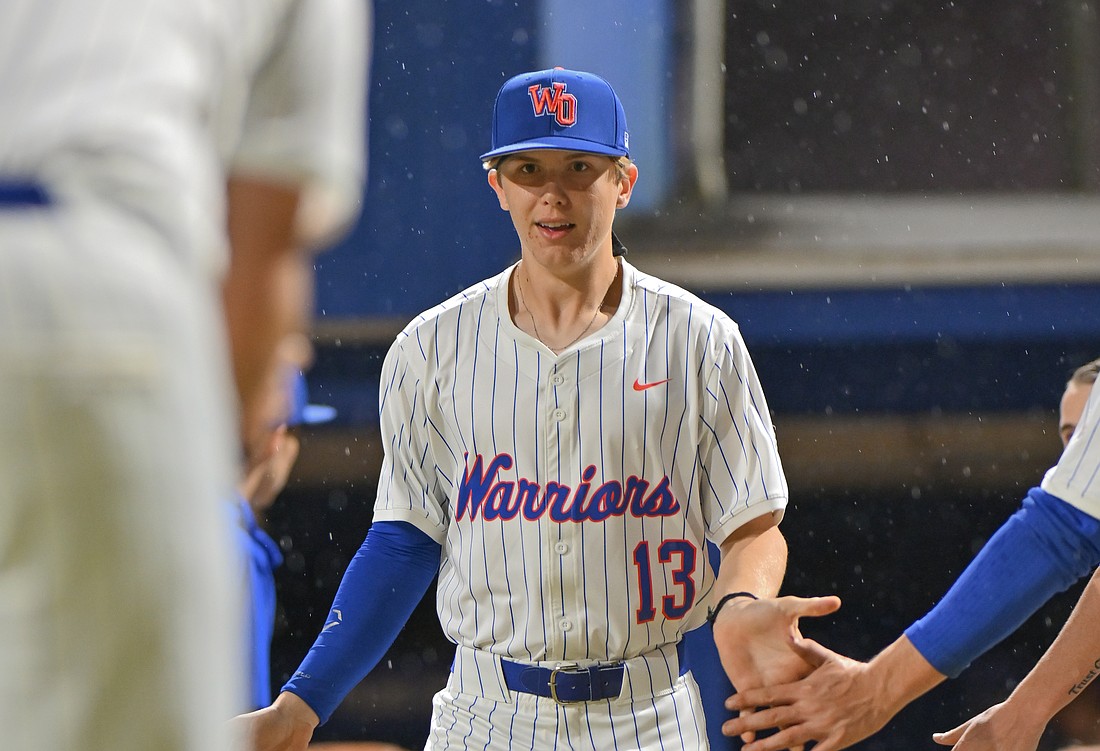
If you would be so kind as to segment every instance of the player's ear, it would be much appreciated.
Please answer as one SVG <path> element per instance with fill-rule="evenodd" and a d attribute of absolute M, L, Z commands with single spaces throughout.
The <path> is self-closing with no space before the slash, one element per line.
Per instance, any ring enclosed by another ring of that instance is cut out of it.
<path fill-rule="evenodd" d="M 633 189 L 638 177 L 638 169 L 635 164 L 629 163 L 623 171 L 624 173 L 619 181 L 619 192 L 616 204 L 616 208 L 623 208 L 628 205 Z"/>
<path fill-rule="evenodd" d="M 487 179 L 489 184 L 497 195 L 501 209 L 505 211 L 509 210 L 505 194 L 500 183 L 500 177 L 496 169 L 490 169 L 487 175 Z"/>

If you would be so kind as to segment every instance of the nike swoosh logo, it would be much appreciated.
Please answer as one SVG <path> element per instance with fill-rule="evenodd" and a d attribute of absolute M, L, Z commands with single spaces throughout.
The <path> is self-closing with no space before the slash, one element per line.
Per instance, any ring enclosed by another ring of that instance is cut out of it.
<path fill-rule="evenodd" d="M 640 392 L 666 383 L 671 380 L 667 378 L 662 380 L 649 383 L 641 383 L 637 378 L 633 384 L 633 389 Z"/>

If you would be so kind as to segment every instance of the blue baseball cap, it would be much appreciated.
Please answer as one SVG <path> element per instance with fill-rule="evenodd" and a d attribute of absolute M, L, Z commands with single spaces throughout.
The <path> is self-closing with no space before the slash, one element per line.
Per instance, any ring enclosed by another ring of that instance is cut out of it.
<path fill-rule="evenodd" d="M 624 108 L 609 82 L 593 74 L 557 68 L 546 70 L 522 74 L 507 80 L 498 93 L 493 109 L 491 150 L 480 156 L 484 160 L 531 149 L 556 149 L 593 153 L 616 157 L 629 155 L 629 139 Z"/>
<path fill-rule="evenodd" d="M 336 408 L 329 406 L 309 403 L 307 382 L 305 376 L 299 371 L 295 371 L 291 381 L 291 396 L 290 413 L 287 419 L 287 426 L 324 423 L 332 420 L 336 415 Z"/>

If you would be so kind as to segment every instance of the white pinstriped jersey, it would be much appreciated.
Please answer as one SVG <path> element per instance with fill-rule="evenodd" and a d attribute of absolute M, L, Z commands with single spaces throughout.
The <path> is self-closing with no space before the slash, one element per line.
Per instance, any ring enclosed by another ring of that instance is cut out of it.
<path fill-rule="evenodd" d="M 0 199 L 0 511 L 0 717 L 5 749 L 82 749 L 86 751 L 222 751 L 230 746 L 225 720 L 243 708 L 237 622 L 242 598 L 222 506 L 232 489 L 238 447 L 220 282 L 228 258 L 225 209 L 227 175 L 302 186 L 301 227 L 310 234 L 350 220 L 363 173 L 366 0 L 1 0 L 0 5 L 0 188 L 33 188 L 42 206 Z M 327 208 L 327 221 L 318 220 L 317 202 Z"/>
<path fill-rule="evenodd" d="M 715 576 L 706 562 L 705 540 L 723 541 L 735 528 L 764 513 L 783 513 L 788 493 L 764 396 L 736 324 L 720 311 L 680 288 L 638 271 L 623 260 L 623 292 L 618 311 L 603 328 L 557 355 L 515 326 L 508 313 L 508 285 L 513 267 L 417 317 L 398 337 L 384 364 L 380 402 L 385 455 L 374 519 L 409 521 L 444 546 L 436 605 L 444 631 L 456 643 L 524 661 L 628 659 L 679 640 L 681 634 L 701 624 Z"/>
<path fill-rule="evenodd" d="M 1094 387 L 1078 424 L 1071 439 L 1056 465 L 1047 472 L 1042 482 L 1042 489 L 1096 518 L 1100 518 L 1100 387 Z"/>

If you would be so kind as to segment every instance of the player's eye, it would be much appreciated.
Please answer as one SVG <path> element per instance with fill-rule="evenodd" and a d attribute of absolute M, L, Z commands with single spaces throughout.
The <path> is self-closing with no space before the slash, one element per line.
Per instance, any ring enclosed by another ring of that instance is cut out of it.
<path fill-rule="evenodd" d="M 528 162 L 529 163 L 524 163 L 519 166 L 518 171 L 522 174 L 529 175 L 533 174 L 537 171 L 537 167 L 535 164 Z"/>
<path fill-rule="evenodd" d="M 574 172 L 583 172 L 587 171 L 591 169 L 591 165 L 586 162 L 582 161 L 576 161 L 571 164 L 570 169 Z"/>

